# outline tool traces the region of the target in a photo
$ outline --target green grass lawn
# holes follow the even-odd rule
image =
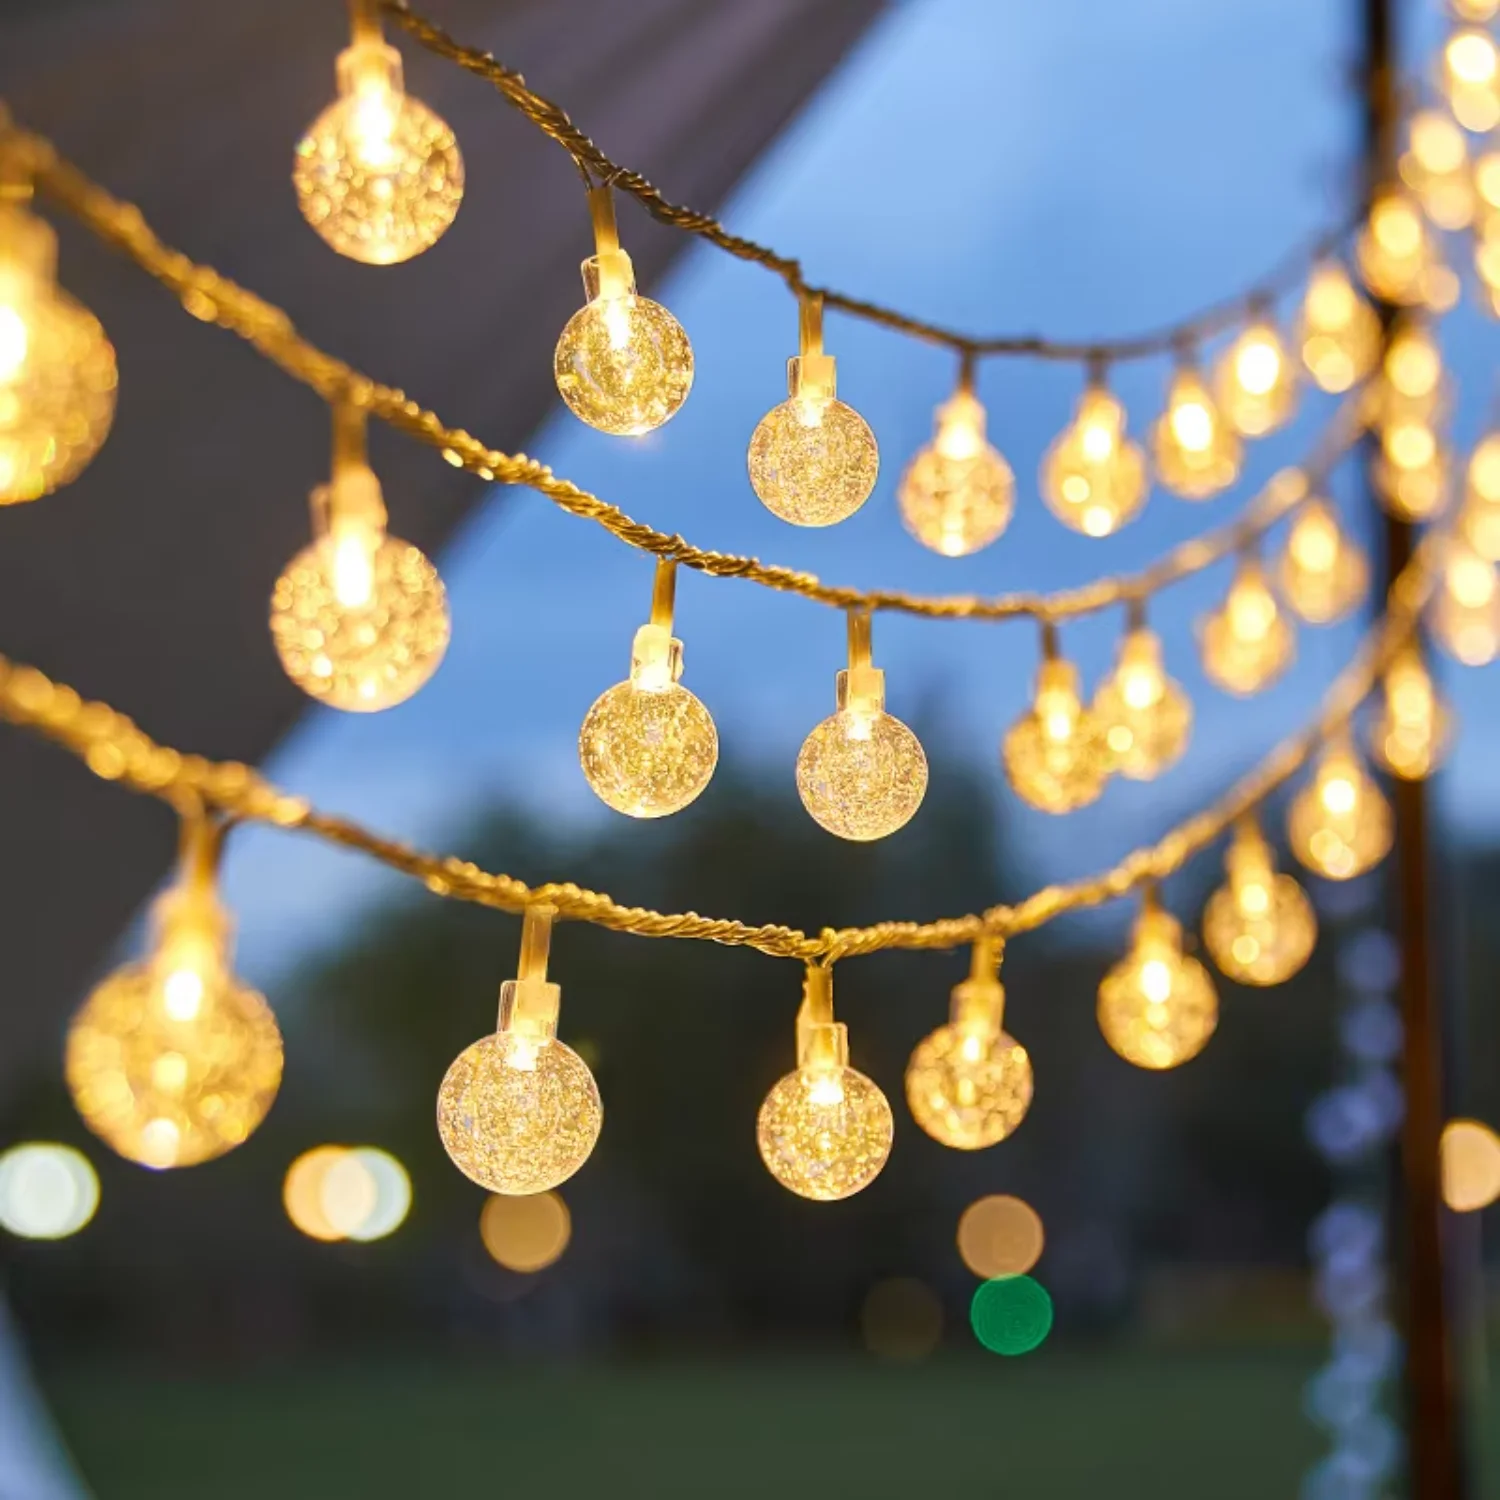
[[[913,1368],[807,1363],[514,1368],[334,1367],[277,1375],[169,1380],[88,1370],[56,1374],[45,1383],[67,1441],[99,1500],[442,1500],[456,1497],[648,1497],[652,1500],[804,1500],[921,1500],[940,1495],[1061,1500],[1294,1500],[1300,1474],[1321,1450],[1320,1437],[1300,1416],[1301,1389],[1315,1354],[1155,1354],[1046,1350],[1022,1360],[951,1357]]]

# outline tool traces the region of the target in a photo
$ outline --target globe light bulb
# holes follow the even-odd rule
[[[872,1080],[849,1066],[847,1026],[833,1020],[830,970],[809,966],[797,1027],[797,1070],[782,1077],[767,1094],[757,1118],[757,1144],[764,1164],[780,1184],[804,1198],[825,1202],[845,1199],[867,1187],[883,1169],[891,1149],[894,1130],[892,1111],[884,1093]]]
[[[1368,590],[1369,566],[1363,551],[1342,531],[1336,510],[1327,501],[1314,498],[1303,503],[1292,524],[1278,566],[1278,579],[1285,602],[1302,620],[1315,625],[1329,624],[1350,614],[1363,600]]]
[[[1311,782],[1294,797],[1289,810],[1288,828],[1291,847],[1298,860],[1315,873],[1334,880],[1347,880],[1366,872],[1380,862],[1391,848],[1393,823],[1390,806],[1363,768],[1347,736],[1337,736],[1326,745]]]
[[[1300,312],[1299,337],[1303,362],[1316,383],[1326,392],[1343,394],[1373,370],[1381,347],[1381,325],[1373,307],[1359,294],[1341,263],[1326,260],[1313,269]]]
[[[1478,133],[1490,132],[1500,121],[1500,61],[1495,42],[1488,32],[1475,25],[1457,28],[1448,39],[1443,51],[1443,79],[1445,96],[1455,117],[1465,129]]]
[[[1460,540],[1449,539],[1440,586],[1430,611],[1430,623],[1434,637],[1455,659],[1465,665],[1484,665],[1500,654],[1500,578],[1493,563]]]
[[[1270,986],[1282,983],[1304,968],[1317,941],[1317,921],[1311,902],[1295,878],[1276,871],[1271,849],[1253,818],[1248,815],[1238,823],[1226,857],[1227,882],[1209,897],[1202,924],[1205,945],[1223,975],[1240,983],[1255,986]]]
[[[797,787],[804,806],[819,825],[841,838],[871,842],[903,828],[920,807],[928,782],[928,764],[917,736],[902,722],[884,711],[884,673],[871,664],[869,610],[850,610],[848,669],[837,674],[837,711],[814,728],[801,746],[796,765]]]
[[[1371,745],[1378,762],[1393,775],[1405,780],[1423,780],[1443,761],[1451,738],[1451,714],[1441,701],[1416,643],[1409,643],[1394,656],[1384,673],[1382,707],[1371,729]]]
[[[902,477],[898,491],[899,508],[907,529],[920,543],[945,556],[956,557],[971,554],[990,544],[1004,531],[1013,513],[1015,488],[1013,471],[999,452],[986,441],[986,413],[966,380],[952,397],[937,410],[935,439],[915,456]]]
[[[1033,1070],[1027,1051],[1003,1030],[1004,989],[998,980],[999,944],[986,936],[975,943],[971,976],[953,989],[949,1022],[927,1035],[913,1051],[905,1075],[906,1098],[915,1121],[932,1139],[955,1150],[978,1150],[994,1145],[1009,1136],[1023,1120],[1033,1095]]]
[[[1451,273],[1444,266],[1416,199],[1404,188],[1388,188],[1377,193],[1356,241],[1356,258],[1363,281],[1377,299],[1405,306],[1449,305],[1457,290],[1450,285]]]
[[[1252,696],[1278,679],[1290,667],[1295,655],[1295,633],[1269,586],[1259,561],[1247,556],[1240,563],[1223,606],[1202,621],[1201,652],[1205,673],[1218,687],[1235,696]]]
[[[1383,367],[1383,378],[1378,392],[1380,451],[1374,472],[1386,508],[1400,519],[1425,520],[1441,509],[1447,497],[1449,462],[1436,426],[1446,403],[1447,387],[1438,345],[1426,322],[1407,316],[1394,329]]]
[[[185,822],[183,855],[176,883],[154,904],[152,948],[145,961],[119,969],[94,990],[69,1026],[64,1073],[75,1106],[87,1126],[122,1157],[154,1169],[188,1166],[215,1158],[243,1143],[262,1121],[278,1092],[283,1060],[281,1036],[265,999],[230,972],[231,920],[216,898],[214,875],[222,829],[198,817]]]
[[[1273,322],[1258,317],[1226,348],[1217,368],[1216,385],[1220,409],[1234,429],[1245,436],[1259,437],[1283,425],[1295,411],[1297,395],[1297,371]]]
[[[804,292],[800,302],[800,354],[788,361],[789,399],[765,414],[753,432],[747,457],[751,487],[765,506],[781,519],[800,526],[819,527],[840,523],[859,509],[872,493],[878,473],[878,448],[872,431],[858,412],[836,398],[836,363],[822,348],[822,296]]]
[[[352,45],[339,54],[336,66],[338,97],[311,125],[295,149],[293,182],[302,215],[334,251],[365,264],[385,265],[406,261],[432,246],[454,221],[463,193],[465,167],[451,128],[425,104],[404,94],[401,55],[384,42],[373,4],[355,8]]]
[[[589,191],[597,252],[581,264],[587,304],[566,323],[555,349],[554,370],[557,387],[568,407],[586,424],[612,435],[638,436],[662,426],[681,408],[691,389],[694,372],[693,350],[683,327],[663,305],[637,294],[631,258],[620,246],[610,188],[606,185]]]
[[[1194,716],[1189,696],[1164,670],[1160,637],[1139,622],[1121,640],[1114,671],[1099,683],[1092,705],[1094,717],[1102,725],[1115,770],[1131,780],[1149,781],[1176,762],[1186,750]]]
[[[605,691],[591,706],[580,729],[579,752],[583,772],[594,793],[612,809],[635,818],[658,818],[680,811],[698,797],[710,781],[718,759],[718,734],[707,708],[679,682],[683,667],[682,642],[673,636],[676,563],[663,559],[657,563],[651,619],[634,636],[629,678]]]
[[[1467,468],[1464,500],[1459,519],[1459,530],[1470,548],[1481,558],[1492,563],[1500,561],[1500,432],[1492,432],[1480,440],[1474,450]]]
[[[1476,206],[1474,185],[1463,132],[1448,113],[1434,108],[1417,112],[1408,123],[1409,149],[1402,155],[1399,165],[1400,177],[1413,192],[1430,220],[1439,228],[1455,232],[1468,226],[1473,220]]]
[[[1125,435],[1126,416],[1123,406],[1100,384],[1091,384],[1081,396],[1071,424],[1053,443],[1042,460],[1041,481],[1042,497],[1056,516],[1068,526],[1093,538],[1111,534],[1133,518],[1145,502],[1148,487],[1145,460],[1141,448]]]
[[[293,558],[274,585],[270,609],[270,631],[284,671],[309,697],[349,712],[376,712],[408,700],[429,680],[443,659],[451,635],[445,588],[434,566],[417,547],[386,534],[386,512],[378,479],[364,461],[363,414],[341,404],[335,407],[335,450],[331,481],[311,493],[314,542]]]
[[[1099,988],[1097,1014],[1103,1037],[1118,1055],[1140,1068],[1160,1070],[1176,1067],[1200,1053],[1217,1026],[1218,1000],[1212,980],[1201,963],[1182,952],[1182,929],[1149,895],[1134,928],[1131,952],[1105,976]]]
[[[1002,761],[1012,788],[1027,804],[1049,813],[1064,814],[1095,801],[1103,791],[1113,759],[1103,722],[1080,701],[1077,667],[1058,656],[1051,629],[1044,629],[1043,657],[1033,703],[1009,729],[1002,744]]]
[[[1158,475],[1166,487],[1185,499],[1204,499],[1231,485],[1239,474],[1243,447],[1237,434],[1219,410],[1201,376],[1192,367],[1178,370],[1169,392],[1166,410],[1153,429],[1153,457]]]
[[[596,1144],[602,1126],[602,1105],[594,1077],[579,1055],[556,1037],[561,988],[545,978],[551,927],[556,911],[549,904],[533,903],[525,910],[518,977],[501,986],[498,1029],[462,1051],[449,1068],[440,1087],[437,1105],[438,1134],[449,1157],[468,1178],[495,1194],[522,1196],[550,1191],[581,1169]]]
[[[30,190],[0,179],[0,505],[32,501],[71,481],[85,468],[108,436],[115,408],[117,377],[115,352],[95,316],[56,285],[56,236],[50,226],[24,208]]]

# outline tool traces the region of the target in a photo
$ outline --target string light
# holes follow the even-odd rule
[[[1141,448],[1125,435],[1126,415],[1122,404],[1102,385],[1102,377],[1095,377],[1081,396],[1071,423],[1049,448],[1042,463],[1041,488],[1045,503],[1064,524],[1093,538],[1109,535],[1131,520],[1143,505],[1147,495],[1146,463]]]
[[[1006,529],[1014,509],[1014,474],[1005,459],[986,439],[986,412],[973,392],[971,372],[966,364],[958,391],[937,409],[935,438],[912,459],[899,484],[898,501],[905,527],[920,543],[947,557],[965,556],[988,546]]]
[[[833,1019],[831,971],[809,964],[797,1024],[797,1070],[784,1076],[771,1089],[759,1110],[756,1139],[763,1162],[780,1184],[802,1197],[824,1202],[844,1199],[868,1186],[885,1166],[892,1145],[894,1124],[889,1102],[876,1083],[848,1065],[847,1027]]]
[[[606,185],[588,191],[597,252],[581,264],[587,304],[570,318],[559,337],[554,356],[555,383],[566,404],[584,423],[611,435],[639,436],[663,425],[683,406],[693,384],[694,364],[692,347],[682,326],[663,305],[637,294],[632,261],[619,242],[611,188]]]
[[[748,453],[749,476],[755,493],[772,513],[793,524],[815,528],[837,524],[859,510],[874,489],[879,467],[878,447],[872,431],[859,413],[836,398],[836,362],[823,348],[822,295],[804,291],[799,302],[800,353],[788,361],[789,399],[765,414],[753,432]]]
[[[1080,702],[1077,667],[1059,656],[1055,629],[1049,624],[1043,624],[1043,656],[1033,703],[1009,729],[1002,744],[1002,760],[1011,786],[1024,801],[1043,811],[1061,815],[1095,801],[1101,795],[1113,761],[1104,726],[1093,711]]]
[[[1304,364],[1320,388],[1329,393],[1343,393],[1365,378],[1375,366],[1381,347],[1381,327],[1375,309],[1359,294],[1343,265],[1336,261],[1324,261],[1314,268],[1308,283],[1299,318],[1299,339]]]
[[[884,673],[871,664],[871,617],[868,608],[848,611],[848,667],[837,676],[837,712],[813,728],[801,747],[796,764],[796,783],[804,806],[819,825],[840,837],[857,841],[874,841],[896,831],[914,816],[924,797],[928,781],[927,759],[915,734],[903,722],[884,711]]]
[[[337,253],[368,264],[383,265],[405,261],[431,247],[451,225],[463,196],[464,168],[457,142],[449,126],[425,104],[404,94],[401,55],[384,42],[375,5],[361,1],[352,7],[353,44],[338,55],[336,71],[339,98],[312,123],[295,150],[293,181],[300,209],[308,222]]]
[[[1285,424],[1295,409],[1297,394],[1296,369],[1274,324],[1264,317],[1256,317],[1225,350],[1217,367],[1216,384],[1219,406],[1231,426],[1244,436],[1261,436]]]
[[[1500,121],[1500,61],[1494,41],[1487,32],[1477,27],[1461,27],[1452,33],[1443,50],[1444,89],[1451,111],[1465,129],[1478,133],[1490,132]]]
[[[1231,485],[1240,471],[1243,448],[1233,427],[1226,421],[1197,370],[1190,366],[1179,369],[1173,379],[1164,413],[1152,429],[1153,457],[1158,475],[1166,487],[1186,499],[1205,499]]]
[[[1500,580],[1494,564],[1457,539],[1449,539],[1441,580],[1430,618],[1433,635],[1452,656],[1464,665],[1479,666],[1494,660],[1500,652]]]
[[[87,1126],[121,1156],[151,1168],[182,1167],[213,1159],[243,1143],[261,1122],[279,1090],[283,1058],[281,1036],[265,999],[230,973],[231,919],[216,897],[215,878],[223,828],[196,815],[184,820],[182,856],[176,881],[152,908],[153,943],[147,960],[115,971],[93,992],[70,1024],[65,1055],[65,1077],[75,1105]]]
[[[9,117],[0,105],[0,505],[35,500],[72,480],[85,468],[108,436],[115,408],[117,377],[115,353],[96,317],[56,284],[57,240],[52,227],[27,209],[32,190],[23,149],[9,131]]]
[[[1316,498],[1305,501],[1294,519],[1278,564],[1278,582],[1287,604],[1302,620],[1315,625],[1328,624],[1348,616],[1363,600],[1369,587],[1369,565],[1364,553],[1342,529],[1335,509],[1326,501]]]
[[[926,1133],[941,1144],[961,1151],[988,1148],[1009,1136],[1023,1120],[1033,1095],[1033,1070],[1027,1051],[1003,1030],[1004,990],[997,977],[1002,945],[986,935],[974,944],[970,977],[953,989],[949,1022],[925,1036],[912,1053],[905,1076],[906,1099],[914,1119]]]
[[[1388,853],[1394,836],[1391,808],[1362,765],[1346,735],[1330,740],[1320,758],[1312,781],[1299,792],[1290,805],[1288,821],[1289,840],[1294,855],[1309,869],[1329,879],[1348,880],[1376,866]]]
[[[1378,762],[1392,774],[1406,780],[1422,780],[1438,766],[1446,752],[1451,730],[1450,714],[1440,700],[1417,644],[1409,643],[1395,655],[1384,673],[1382,708],[1371,729],[1371,744]]]
[[[1216,965],[1225,976],[1246,985],[1271,986],[1285,982],[1305,966],[1317,942],[1317,920],[1310,900],[1293,876],[1277,872],[1269,844],[1251,814],[1238,821],[1225,861],[1228,881],[1210,896],[1203,917],[1203,940]]]
[[[1492,563],[1500,561],[1500,432],[1491,432],[1481,439],[1474,449],[1467,469],[1464,501],[1459,520],[1459,529],[1467,543],[1480,558]]]
[[[418,547],[388,535],[380,483],[365,461],[364,414],[342,403],[333,407],[335,437],[331,480],[310,495],[315,540],[288,564],[273,588],[270,616],[272,638],[287,676],[311,698],[350,712],[377,712],[408,700],[429,680],[443,659],[451,635],[446,593],[437,571]]]
[[[1376,194],[1369,215],[1356,240],[1356,259],[1365,284],[1377,299],[1403,306],[1451,304],[1449,278],[1416,200],[1405,189],[1389,188]]]
[[[1188,745],[1193,719],[1192,702],[1184,690],[1165,673],[1160,638],[1138,618],[1120,642],[1114,671],[1100,682],[1092,704],[1094,717],[1103,727],[1114,770],[1131,780],[1150,781],[1180,758]]]
[[[1218,998],[1209,973],[1198,961],[1182,952],[1182,928],[1159,904],[1148,887],[1134,928],[1131,952],[1104,977],[1098,992],[1098,1022],[1106,1041],[1117,1054],[1138,1067],[1156,1070],[1173,1068],[1199,1054],[1217,1026]]]
[[[679,682],[683,666],[682,642],[673,636],[676,564],[663,558],[656,566],[651,617],[634,635],[629,679],[608,689],[591,705],[580,730],[579,753],[584,774],[595,794],[611,808],[638,819],[672,815],[694,801],[710,781],[718,759],[718,734],[707,708]]]
[[[1464,135],[1450,115],[1432,108],[1415,113],[1409,124],[1409,150],[1402,155],[1399,165],[1401,178],[1416,195],[1429,219],[1440,229],[1455,231],[1469,226],[1475,214],[1475,192]]]
[[[1295,633],[1270,588],[1258,559],[1248,555],[1242,557],[1223,605],[1202,622],[1201,639],[1202,662],[1206,675],[1221,689],[1236,696],[1252,696],[1278,679],[1290,667],[1295,655]]]
[[[602,1105],[594,1077],[579,1055],[556,1037],[561,989],[545,977],[555,907],[535,902],[525,908],[517,979],[501,984],[498,1029],[466,1048],[447,1070],[438,1095],[437,1122],[443,1146],[454,1163],[468,1178],[492,1192],[512,1196],[539,1194],[561,1185],[581,1168],[597,1142],[602,1122]]]

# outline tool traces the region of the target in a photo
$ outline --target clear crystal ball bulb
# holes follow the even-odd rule
[[[554,370],[557,388],[572,412],[590,426],[613,435],[640,435],[660,427],[678,411],[687,398],[693,382],[694,360],[690,340],[679,322],[664,306],[632,291],[620,296],[594,298],[568,320],[555,347]]]
[[[911,1055],[905,1077],[906,1098],[917,1125],[939,1143],[955,1149],[974,1150],[989,1147],[1008,1137],[1024,1119],[1033,1095],[1033,1070],[1027,1050],[1004,1032],[947,1024],[936,1029],[920,1042]]]
[[[753,432],[748,454],[749,475],[756,494],[772,513],[793,524],[811,527],[829,526],[842,521],[859,509],[872,493],[880,466],[874,433],[857,411],[835,398],[823,400],[794,397],[768,411]]]
[[[606,690],[589,709],[580,731],[579,750],[583,773],[594,791],[610,808],[636,818],[654,818],[673,814],[694,801],[709,783],[718,760],[718,736],[710,713],[695,695],[675,682],[652,689],[627,680]]]
[[[844,708],[814,727],[801,747],[796,764],[797,787],[804,806],[819,825],[839,837],[856,841],[870,841],[885,837],[907,824],[921,805],[928,784],[928,765],[921,743],[906,724],[882,710],[871,713]]]
[[[850,1066],[837,1069],[801,1068],[779,1079],[764,1100],[757,1119],[757,1144],[766,1167],[782,1185],[800,1196],[822,1202],[844,1199],[868,1186],[884,1167],[893,1142],[894,1120],[886,1096],[873,1081]]]

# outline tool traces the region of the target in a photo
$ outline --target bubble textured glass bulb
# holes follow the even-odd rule
[[[947,557],[969,555],[990,544],[1005,530],[1014,509],[1014,474],[1002,455],[985,440],[985,410],[971,392],[961,389],[938,410],[935,440],[916,455],[902,477],[897,497],[907,530],[924,545]]]
[[[1288,820],[1289,839],[1294,854],[1309,870],[1333,880],[1352,879],[1377,865],[1389,851],[1394,837],[1391,808],[1345,738],[1331,741],[1320,759],[1312,781],[1291,802]]]
[[[403,262],[431,247],[452,224],[464,191],[464,167],[456,140],[449,126],[426,105],[404,94],[400,55],[378,40],[357,43],[338,56],[337,71],[340,98],[317,118],[295,148],[293,179],[300,210],[315,230],[336,252],[363,263],[381,265]]]
[[[1069,527],[1095,538],[1111,534],[1135,516],[1147,498],[1146,463],[1141,449],[1125,435],[1125,408],[1105,389],[1091,386],[1081,397],[1072,423],[1054,442],[1042,460],[1041,487],[1044,500],[1055,515]]]
[[[1177,761],[1186,750],[1192,727],[1193,709],[1187,693],[1164,672],[1160,638],[1143,626],[1131,631],[1122,639],[1115,670],[1098,685],[1093,702],[1093,714],[1103,728],[1114,769],[1129,779],[1149,782]]]
[[[1256,320],[1237,337],[1221,357],[1216,380],[1219,407],[1235,430],[1246,436],[1260,437],[1283,425],[1295,411],[1297,395],[1296,369],[1275,326],[1266,320]]]
[[[55,284],[56,238],[49,225],[16,204],[0,204],[0,505],[32,501],[71,481],[85,468],[108,436],[115,408],[117,377],[115,352],[96,317]]]
[[[1323,261],[1312,273],[1300,312],[1299,339],[1304,364],[1321,390],[1338,394],[1349,390],[1373,370],[1381,348],[1381,326],[1374,308],[1360,295],[1341,263]]]
[[[1167,408],[1153,429],[1153,458],[1163,485],[1185,499],[1206,499],[1231,485],[1239,474],[1243,447],[1233,427],[1225,419],[1197,371],[1185,368],[1176,374],[1168,395]]]
[[[1315,625],[1329,624],[1348,615],[1362,602],[1368,590],[1369,566],[1363,552],[1341,529],[1336,511],[1325,501],[1316,498],[1303,504],[1291,526],[1278,567],[1280,588],[1288,605],[1302,620]]]
[[[1241,563],[1222,608],[1204,619],[1201,640],[1203,666],[1207,676],[1219,687],[1234,696],[1250,696],[1269,686],[1287,670],[1295,656],[1295,634],[1268,585],[1259,563],[1247,559]]]
[[[1238,828],[1226,857],[1227,883],[1212,894],[1203,913],[1204,943],[1221,972],[1242,984],[1269,987],[1284,982],[1305,967],[1317,941],[1317,921],[1311,902],[1294,877],[1276,872],[1269,845],[1253,823]]]
[[[1026,803],[1049,813],[1064,814],[1098,799],[1108,778],[1111,756],[1103,724],[1079,701],[1077,669],[1069,662],[1055,659],[1043,661],[1032,706],[1008,730],[1002,745],[1002,760],[1011,786]]]
[[[1413,196],[1403,188],[1378,192],[1356,242],[1356,258],[1366,286],[1378,299],[1404,306],[1431,305],[1441,299],[1444,269],[1420,208]]]
[[[1102,1034],[1116,1053],[1135,1066],[1155,1070],[1169,1069],[1188,1061],[1204,1048],[1217,1026],[1218,996],[1207,970],[1196,960],[1182,953],[1180,925],[1168,914],[1149,905],[1136,922],[1131,952],[1107,973],[1099,988],[1097,1015]]]
[[[713,719],[702,703],[678,682],[682,669],[682,643],[672,638],[668,627],[647,624],[636,633],[629,679],[607,690],[591,706],[580,730],[579,753],[584,775],[597,796],[614,810],[636,818],[653,818],[673,814],[694,801],[710,781],[718,759],[718,739]]]
[[[1422,780],[1433,772],[1445,757],[1451,737],[1451,715],[1439,697],[1419,649],[1409,644],[1393,658],[1384,675],[1382,707],[1371,729],[1371,745],[1379,762],[1392,774],[1405,780]]]

